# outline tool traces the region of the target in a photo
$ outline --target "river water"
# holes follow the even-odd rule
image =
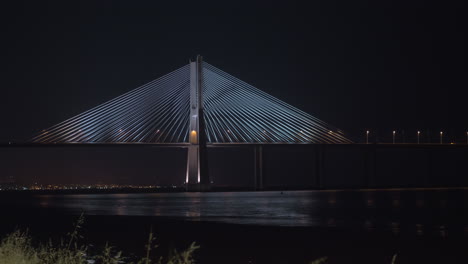
[[[460,234],[468,234],[468,189],[415,189],[411,190],[391,189],[389,190],[298,191],[226,192],[186,193],[79,194],[55,195],[37,195],[23,199],[18,197],[15,201],[16,208],[29,207],[59,210],[69,214],[78,214],[83,211],[89,215],[153,216],[168,219],[268,226],[329,227],[374,230],[384,230],[395,234],[404,233],[423,235],[447,236],[450,232]]]

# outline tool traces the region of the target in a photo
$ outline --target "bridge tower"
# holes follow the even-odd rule
[[[190,61],[190,121],[189,144],[187,155],[187,163],[186,182],[187,190],[194,191],[203,191],[209,189],[210,182],[207,167],[207,158],[206,141],[205,126],[203,112],[202,72],[203,66],[202,58],[199,54],[194,61]]]

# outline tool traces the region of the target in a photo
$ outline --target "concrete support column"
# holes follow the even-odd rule
[[[432,187],[435,185],[437,186],[438,183],[436,183],[433,181],[432,172],[432,164],[433,160],[432,155],[432,149],[426,149],[427,161],[427,174],[425,174],[425,178],[424,187]]]
[[[316,188],[319,189],[323,189],[324,187],[324,164],[323,159],[324,161],[324,156],[323,149],[321,145],[315,145],[315,162],[316,182]]]
[[[254,148],[254,178],[255,190],[262,190],[264,189],[264,185],[263,164],[263,150],[262,145],[255,145]]]
[[[374,184],[376,173],[377,168],[376,167],[376,150],[377,146],[374,144],[370,144],[365,146],[364,151],[364,181],[363,186],[365,186],[365,188],[370,188],[375,187]]]
[[[188,190],[196,190],[199,183],[199,146],[197,145],[191,145],[188,147],[187,154],[187,164],[186,185]]]

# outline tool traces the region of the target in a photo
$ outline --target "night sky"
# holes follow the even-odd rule
[[[327,1],[309,1],[308,6],[294,1],[96,1],[12,1],[2,4],[1,26],[2,38],[2,90],[0,143],[11,141],[20,142],[30,138],[37,132],[104,102],[182,66],[197,54],[201,54],[207,62],[347,132],[353,139],[362,140],[367,129],[379,135],[379,141],[391,141],[391,130],[404,131],[409,139],[418,130],[430,133],[435,140],[442,129],[451,140],[464,141],[468,126],[465,91],[468,86],[466,67],[466,10],[463,1],[428,2],[424,1]]]
[[[36,132],[84,111],[186,64],[191,57],[200,54],[211,64],[359,138],[368,129],[390,135],[392,130],[404,130],[409,134],[418,129],[433,129],[435,136],[441,129],[459,134],[462,140],[468,126],[464,92],[467,86],[465,36],[466,11],[462,1],[450,2],[405,1],[401,3],[366,1],[314,1],[307,6],[293,1],[234,1],[226,2],[188,1],[74,1],[13,1],[2,6],[2,92],[0,142],[27,140]]]

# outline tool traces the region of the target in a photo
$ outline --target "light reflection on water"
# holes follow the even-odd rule
[[[359,228],[370,231],[384,229],[396,235],[405,232],[420,236],[430,233],[446,237],[453,228],[466,233],[468,223],[467,198],[467,190],[410,190],[373,191],[295,191],[237,192],[181,193],[110,194],[41,195],[36,195],[33,206],[43,208],[56,208],[72,214],[78,214],[83,210],[90,215],[119,215],[152,216],[193,221],[213,221],[226,223],[283,226],[315,226]]]
[[[154,216],[183,219],[195,221],[214,221],[241,224],[275,225],[294,226],[310,226],[317,225],[316,220],[313,216],[318,197],[314,197],[309,191],[292,191],[290,192],[225,192],[199,193],[164,193],[142,194],[87,194],[65,195],[37,195],[37,206],[45,208],[60,208],[70,213],[77,214],[83,210],[89,215],[121,215]],[[42,202],[47,199],[47,203]]]

